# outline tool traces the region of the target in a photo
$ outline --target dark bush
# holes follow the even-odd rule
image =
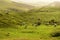
[[[7,33],[6,36],[10,36],[10,33]]]
[[[36,23],[37,25],[35,26],[38,26],[42,23],[38,22]]]
[[[56,33],[52,33],[51,36],[54,37],[60,37],[60,32],[54,32]]]
[[[54,27],[56,27],[58,22],[56,22],[53,18],[50,22],[49,20],[49,25],[54,25]]]
[[[41,24],[41,22],[39,18],[37,22],[36,21],[36,26],[42,25]]]
[[[1,13],[0,16],[3,16]]]

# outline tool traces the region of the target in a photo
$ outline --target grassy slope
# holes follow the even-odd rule
[[[59,12],[60,8],[44,8],[40,9],[40,10],[44,11],[42,12],[35,13],[37,17],[41,18],[41,19],[46,21],[46,19],[49,20],[53,19],[58,20],[59,20],[60,10]],[[48,12],[47,13],[47,11],[48,11]],[[37,16],[38,15],[40,16]]]
[[[7,25],[9,26],[10,24],[15,24],[16,25],[18,23],[22,22],[22,21],[27,21],[28,18],[27,16],[29,16],[29,14],[28,13],[25,13],[26,10],[28,10],[28,9],[33,8],[32,6],[29,5],[26,5],[27,4],[15,3],[15,2],[7,2],[7,1],[4,1],[4,0],[0,1],[0,4],[1,6],[0,6],[0,24],[6,26]],[[27,19],[24,19],[24,18],[27,18]],[[7,14],[7,13],[9,13]],[[24,19],[24,20],[23,19]]]
[[[8,5],[2,5],[6,3],[7,4],[6,2],[5,3],[3,2],[3,4],[2,3],[0,4],[1,5],[1,10],[0,10],[0,33],[1,35],[0,35],[0,38],[2,40],[3,37],[5,40],[6,38],[12,38],[11,40],[13,40],[13,38],[16,38],[16,40],[20,38],[22,38],[24,40],[23,38],[30,38],[28,40],[30,40],[32,38],[32,40],[34,40],[34,39],[37,40],[38,39],[38,40],[51,40],[52,39],[52,40],[59,40],[60,37],[54,38],[51,37],[51,35],[50,35],[52,32],[55,32],[56,30],[59,30],[60,26],[58,26],[55,28],[53,26],[45,26],[45,25],[42,25],[38,27],[37,29],[34,26],[28,25],[28,29],[24,29],[25,26],[20,26],[20,24],[21,22],[26,22],[27,24],[32,24],[32,23],[35,23],[35,21],[37,21],[37,19],[39,19],[40,18],[41,19],[41,22],[48,21],[52,19],[55,19],[56,21],[60,21],[60,8],[49,8],[49,7],[48,8],[41,8],[41,9],[37,9],[36,10],[35,9],[31,11],[27,12],[21,10],[19,9],[16,9],[16,8],[20,8],[20,7],[14,7],[15,6],[15,3],[12,4],[12,3],[9,3]],[[10,33],[10,36],[7,36],[7,33]],[[9,8],[14,7],[13,9],[9,9]],[[33,33],[28,33],[28,32],[32,32],[33,31]],[[6,11],[8,11],[8,15]],[[48,12],[46,12],[48,10]],[[41,11],[43,11],[42,13]],[[8,8],[8,9],[5,9]],[[8,5],[10,5],[8,6]],[[54,11],[52,12],[52,11]],[[17,27],[15,28],[15,27]],[[24,8],[23,8],[24,9]],[[18,25],[19,24],[19,25]],[[14,27],[14,28],[13,28]],[[24,33],[25,32],[25,33]],[[36,39],[35,38],[36,38]],[[8,39],[7,40],[8,40]]]
[[[29,27],[27,29],[22,28],[24,27],[17,28],[19,29],[8,28],[4,28],[0,29],[0,35],[1,33],[0,38],[1,39],[3,40],[4,39],[5,40],[15,40],[13,39],[18,40],[22,40],[20,39],[27,40],[38,40],[36,39],[41,40],[60,40],[60,37],[51,37],[51,33],[56,32],[56,31],[60,30],[59,27],[60,29],[60,26],[55,27],[51,26],[48,26],[42,25],[36,28],[33,26],[27,26]],[[10,35],[11,36],[6,36],[9,31]],[[29,34],[29,32],[30,32],[30,33]],[[3,39],[2,39],[2,38],[3,38]]]
[[[9,40],[10,37],[11,39],[12,40],[14,39],[19,40],[21,39],[26,40],[24,39],[29,40],[38,40],[36,39],[41,40],[60,40],[59,38],[60,38],[60,37],[53,38],[53,36],[52,38],[50,34],[52,34],[50,33],[57,31],[55,30],[59,30],[60,26],[58,26],[55,28],[54,26],[50,26],[42,25],[40,26],[36,29],[34,26],[28,25],[28,28],[26,29],[23,28],[26,26],[22,26],[16,25],[16,24],[21,22],[34,23],[36,21],[37,21],[38,18],[40,18],[42,22],[45,21],[50,21],[48,20],[54,19],[57,21],[60,20],[59,17],[60,17],[59,14],[60,14],[59,9],[55,10],[56,8],[53,9],[49,8],[44,8],[45,9],[41,9],[40,8],[37,13],[37,10],[29,13],[30,12],[26,13],[22,12],[21,14],[21,12],[17,12],[13,10],[10,11],[9,14],[5,14],[5,12],[3,11],[2,10],[1,15],[2,13],[3,12],[3,16],[0,17],[0,20],[4,22],[5,23],[9,24],[10,26],[11,24],[15,25],[10,27],[9,26],[5,28],[5,27],[4,23],[2,28],[0,28],[0,33],[1,35],[0,36],[1,40],[2,40],[2,38]],[[40,12],[39,10],[43,10],[46,11],[46,9],[48,9],[49,12]],[[10,36],[6,36],[7,33],[10,33]],[[55,11],[54,12],[50,12],[51,10]],[[33,17],[35,19],[29,19]],[[17,28],[11,28],[14,27],[17,26]],[[3,20],[3,19],[7,19],[8,20]],[[1,24],[0,23],[0,25],[1,25]],[[6,24],[6,26],[7,26],[7,25]],[[30,32],[32,33],[29,33]],[[46,20],[46,19],[47,19],[47,20]],[[13,23],[14,23],[14,24],[13,24]]]

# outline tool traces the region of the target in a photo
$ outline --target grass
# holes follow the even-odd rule
[[[42,26],[40,26],[36,28],[33,26],[28,26],[28,28],[26,29],[24,29],[24,26],[20,27],[16,29],[17,28],[0,28],[0,35],[1,33],[0,38],[1,40],[5,39],[9,39],[7,40],[12,39],[10,40],[17,39],[15,40],[20,39],[25,39],[28,40],[26,39],[31,40],[29,39],[35,40],[33,39],[38,40],[36,39],[43,40],[54,40],[52,39],[57,40],[59,40],[60,38],[58,37],[53,38],[55,37],[51,37],[51,35],[49,35],[56,31],[60,29],[60,26],[55,27],[50,25],[51,26],[40,25]],[[9,34],[10,32],[10,36],[6,36],[8,32]]]
[[[35,22],[37,22],[38,20],[36,20],[40,18],[41,20],[40,20],[42,24],[42,22],[45,23],[44,21],[50,21],[51,19],[54,19],[56,21],[60,22],[60,19],[59,18],[60,18],[60,12],[58,11],[55,12],[55,11],[54,12],[38,12],[36,13],[36,12],[32,12],[32,13],[25,13],[23,12],[21,13],[21,12],[17,12],[17,11],[11,10],[9,13],[9,14],[6,14],[4,11],[1,11],[1,13],[0,14],[4,16],[0,16],[0,24],[1,26],[0,26],[1,28],[0,28],[0,33],[1,35],[0,35],[0,38],[1,40],[60,40],[60,37],[51,37],[51,34],[56,31],[60,31],[60,25],[57,25],[57,27],[54,27],[53,25],[46,26],[46,25],[40,25],[41,26],[35,27],[35,26],[31,26],[31,24],[35,23]],[[27,27],[27,29],[24,29],[25,28],[25,26],[20,26],[20,24],[21,22],[26,22],[26,24],[29,26]],[[9,32],[9,36],[7,36]],[[29,23],[30,25],[28,25]],[[11,25],[10,27],[9,25]],[[46,20],[46,19],[48,19]],[[5,25],[5,24],[7,24]],[[2,26],[4,26],[2,27]],[[6,27],[6,26],[8,26]],[[2,24],[2,25],[1,24]],[[19,24],[19,25],[18,24]]]
[[[47,26],[45,25],[41,25],[36,27],[34,26],[30,26],[33,24],[37,22],[39,18],[41,20],[39,21],[43,24],[47,23],[46,22],[47,20],[47,22],[52,20],[53,19],[60,24],[60,8],[56,8],[50,7],[44,8],[46,7],[38,9],[39,8],[36,9],[34,9],[27,11],[29,8],[25,7],[29,5],[27,5],[23,7],[21,7],[24,5],[17,3],[9,2],[5,1],[7,2],[3,1],[2,2],[0,1],[1,2],[0,5],[0,40],[60,40],[60,37],[52,37],[51,34],[57,31],[59,31],[60,33],[60,25],[57,25],[57,27],[55,27],[52,25]],[[28,26],[26,30],[25,28],[24,30],[25,26],[20,26],[24,24]],[[4,5],[7,4],[9,5]],[[22,6],[18,6],[21,5],[22,5]],[[17,6],[16,7],[16,5],[17,5]]]

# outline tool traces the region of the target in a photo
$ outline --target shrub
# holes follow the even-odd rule
[[[60,32],[55,32],[50,35],[53,37],[59,37],[60,36]]]

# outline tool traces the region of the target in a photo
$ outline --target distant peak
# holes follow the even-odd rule
[[[60,7],[60,1],[55,1],[51,3],[50,2],[49,6],[56,7]]]

